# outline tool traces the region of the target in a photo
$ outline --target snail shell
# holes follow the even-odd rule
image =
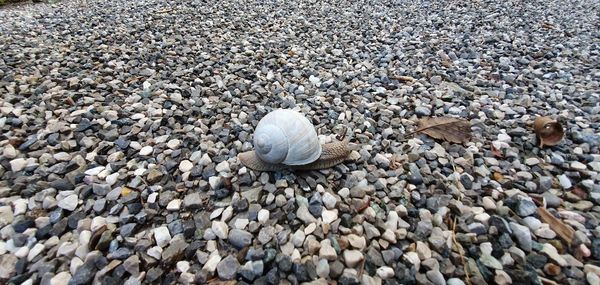
[[[253,138],[254,150],[243,152],[238,155],[240,162],[248,168],[259,171],[278,171],[286,168],[298,170],[317,170],[332,167],[344,161],[352,151],[349,145],[349,137],[344,135],[343,140],[320,145],[316,131],[310,121],[298,112],[285,109],[278,109],[266,115],[257,126]]]
[[[257,156],[262,160],[268,163],[274,164],[295,165],[302,165],[310,163],[318,159],[321,154],[322,150],[317,134],[313,126],[308,119],[296,111],[285,109],[278,109],[268,114],[260,120],[256,128],[253,139],[253,143]]]

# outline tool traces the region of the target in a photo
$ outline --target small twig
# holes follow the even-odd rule
[[[455,246],[456,247],[461,258],[461,261],[463,265],[463,269],[465,273],[466,277],[466,280],[468,285],[472,285],[470,278],[469,272],[467,267],[467,263],[465,261],[464,255],[464,251],[461,245],[457,242],[456,237],[456,230],[457,218],[458,217],[454,216],[452,228],[452,239]],[[465,190],[464,186],[459,182],[457,175],[454,175],[454,181],[459,190]],[[455,164],[453,159],[452,156],[451,156],[447,154],[447,158],[448,157],[453,168],[454,173],[456,174],[457,173]],[[462,197],[461,195],[463,194],[459,195],[458,199],[460,202]]]
[[[467,263],[465,261],[464,254],[464,250],[463,250],[461,245],[457,242],[456,237],[456,227],[457,219],[458,218],[454,217],[452,232],[452,236],[453,242],[457,249],[461,258],[461,262],[463,263],[463,269],[465,273],[466,277],[466,280],[468,285],[472,285],[470,278],[469,272],[467,267]]]

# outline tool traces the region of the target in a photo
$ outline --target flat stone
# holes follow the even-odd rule
[[[236,248],[241,249],[247,246],[248,246],[252,243],[253,235],[250,233],[244,230],[238,229],[233,229],[229,231],[229,233],[228,238],[230,243],[236,247]]]
[[[50,283],[52,285],[68,285],[71,278],[72,277],[70,273],[65,271],[64,271],[57,274],[53,277],[51,278]]]
[[[71,194],[58,201],[58,207],[69,211],[73,211],[77,208],[78,204],[78,200],[79,202],[77,195],[73,194]]]
[[[145,146],[141,148],[139,152],[139,155],[144,156],[146,156],[152,154],[153,150],[153,147],[151,146]]]
[[[360,262],[364,259],[363,253],[357,250],[345,250],[343,253],[343,257],[346,265],[349,267],[355,267]]]
[[[220,261],[217,266],[217,271],[218,275],[221,279],[228,280],[234,279],[240,265],[237,259],[230,255]]]
[[[191,161],[187,160],[182,160],[179,165],[179,170],[182,172],[187,172],[191,171],[194,165]]]

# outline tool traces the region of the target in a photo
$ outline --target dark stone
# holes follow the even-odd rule
[[[38,229],[35,235],[36,239],[38,240],[42,240],[47,239],[51,237],[50,233],[52,232],[52,225],[50,224]]]
[[[256,248],[250,247],[252,248],[249,248],[246,254],[245,259],[248,260],[255,261],[259,260],[263,260],[265,256],[265,251],[261,248]]]
[[[410,183],[415,185],[419,185],[423,183],[423,178],[421,174],[419,169],[416,164],[412,163],[409,166],[409,170],[408,179]]]
[[[205,270],[201,270],[195,273],[194,280],[196,284],[206,284],[209,278],[209,273]]]
[[[391,265],[396,260],[396,256],[393,250],[391,249],[387,250],[383,250],[381,253],[382,257],[384,261],[387,265]]]
[[[67,219],[64,219],[63,217],[63,219],[53,225],[52,229],[51,234],[57,236],[61,236],[67,229],[68,223]]]
[[[217,266],[217,272],[220,278],[222,279],[229,280],[234,279],[239,269],[240,265],[237,259],[231,255],[228,255],[228,256],[221,260]]]
[[[195,222],[191,219],[183,221],[183,233],[185,238],[188,239],[194,237],[196,231],[196,227]]]
[[[499,244],[501,248],[506,249],[510,248],[513,244],[514,243],[509,234],[507,233],[502,233],[498,238],[498,246]]]
[[[266,280],[268,284],[273,284],[271,285],[279,284],[280,282],[279,274],[278,269],[277,267],[273,267],[267,274],[266,276]]]
[[[591,249],[593,258],[597,260],[600,260],[600,239],[594,239],[592,240]]]
[[[314,263],[310,260],[308,262],[307,260],[305,264],[306,270],[307,272],[310,279],[310,280],[314,280],[318,278],[317,272],[316,271],[316,267]]]
[[[198,249],[199,250],[201,248],[206,246],[206,241],[202,240],[196,240],[192,242],[185,248],[184,254],[185,258],[189,259],[190,260],[195,258]]]
[[[248,201],[246,198],[242,198],[238,200],[237,200],[234,202],[232,204],[233,209],[237,212],[242,212],[247,210],[249,205]]]
[[[67,179],[59,179],[51,182],[50,183],[50,187],[54,188],[59,191],[72,190],[76,187]]]
[[[79,221],[85,218],[86,216],[85,212],[79,211],[78,212],[74,212],[69,215],[68,222],[68,227],[71,229],[76,229]]]
[[[352,215],[348,214],[349,213],[345,213],[341,215],[341,218],[340,225],[345,227],[347,228],[351,228],[353,225],[352,219]]]
[[[14,220],[12,224],[13,228],[16,233],[22,233],[29,228],[31,228],[35,227],[35,223],[33,219],[33,218],[25,216],[17,216]]]
[[[135,202],[133,203],[127,204],[127,206],[128,210],[131,215],[135,215],[139,213],[143,208],[143,206],[141,203]]]
[[[224,188],[220,188],[215,191],[215,198],[218,199],[222,199],[228,197],[230,195],[230,191],[228,189]]]
[[[452,195],[435,195],[433,196],[428,198],[426,203],[427,205],[427,209],[428,209],[434,213],[438,211],[440,208],[448,206],[448,205],[452,199]]]
[[[62,209],[58,208],[57,209],[51,212],[50,213],[48,216],[50,218],[50,222],[51,224],[55,224],[63,218],[63,213]]]
[[[315,217],[320,217],[322,213],[322,200],[321,195],[317,192],[315,192],[310,199],[308,209],[311,214]]]
[[[409,285],[416,284],[416,273],[417,273],[414,266],[413,267],[412,265],[410,269],[405,266],[405,265],[401,263],[397,263],[394,269],[395,273],[395,277],[397,281],[401,284],[405,284]]]
[[[78,268],[72,278],[69,284],[90,284],[97,270],[95,263],[91,260],[86,260],[86,262],[79,267]]]
[[[366,254],[366,262],[375,265],[376,267],[380,267],[385,265],[381,252],[373,247],[369,247],[369,248]]]
[[[264,255],[263,262],[266,264],[268,264],[275,260],[277,252],[276,250],[272,248],[269,248],[264,251]]]
[[[147,271],[145,281],[149,282],[153,282],[155,281],[163,275],[164,273],[160,268],[156,267],[155,267],[153,268],[152,268]]]
[[[92,186],[93,193],[98,196],[106,196],[107,193],[112,190],[110,186],[107,184],[102,184],[94,183]]]
[[[179,239],[175,238],[171,242],[167,248],[162,252],[162,264],[168,267],[172,266],[176,262],[180,260],[183,256],[184,251],[188,245],[183,239]]]
[[[421,240],[423,240],[430,236],[433,228],[432,222],[430,221],[425,220],[423,221],[419,221],[415,230],[415,235]]]
[[[541,282],[538,281],[538,276],[535,270],[522,270],[516,269],[514,270],[506,269],[507,274],[512,278],[513,284],[526,285],[541,285]]]
[[[339,284],[344,285],[356,285],[361,284],[360,280],[357,278],[359,277],[352,273],[344,273],[339,279]]]
[[[128,223],[130,224],[126,224],[120,227],[120,235],[124,237],[128,237],[134,233],[137,228],[137,223]]]
[[[309,275],[305,264],[295,263],[294,263],[292,267],[294,275],[299,282],[307,282],[311,280]]]
[[[463,174],[462,176],[461,174],[460,181],[461,183],[465,189],[470,190],[472,187],[473,182],[469,176],[470,175]]]
[[[504,233],[511,234],[512,232],[508,223],[508,222],[501,217],[496,215],[492,215],[488,221],[490,226],[495,226],[499,233]]]
[[[167,227],[172,235],[176,235],[183,232],[183,225],[181,221],[182,220],[176,219],[178,220],[173,221],[167,225]]]
[[[123,150],[127,149],[130,143],[131,142],[127,140],[123,137],[119,137],[115,142],[116,145]]]
[[[57,146],[55,145],[59,144],[59,133],[53,133],[49,135],[48,136],[46,139],[47,143],[52,146]]]
[[[281,271],[285,273],[289,272],[292,268],[292,263],[291,258],[290,256],[282,255],[278,255],[277,258],[276,262],[278,267]]]
[[[547,263],[548,259],[543,255],[538,254],[534,253],[530,253],[526,258],[528,264],[532,266],[534,268],[541,268]]]
[[[91,121],[86,118],[83,118],[78,125],[75,130],[75,132],[83,132],[92,127]]]
[[[27,150],[34,144],[38,141],[37,135],[32,135],[28,137],[26,141],[19,146],[19,150],[23,151]],[[36,149],[38,148],[37,146]]]
[[[509,197],[504,200],[506,205],[514,211],[520,216],[525,217],[533,214],[537,211],[537,207],[533,201],[520,195],[514,195]]]
[[[330,276],[332,279],[336,279],[340,276],[341,276],[345,267],[343,263],[342,265],[342,262],[338,260],[333,261],[335,262],[330,263]]]
[[[25,245],[27,241],[28,237],[27,235],[19,233],[12,235],[12,238],[14,246],[19,247],[21,247]]]
[[[108,258],[113,259],[123,260],[127,258],[133,254],[132,250],[128,248],[124,247],[120,247],[115,250],[108,255]]]
[[[252,238],[253,238],[252,234],[244,230],[236,229],[232,229],[229,233],[229,237],[228,239],[230,243],[238,249],[241,249],[251,244],[252,242]]]

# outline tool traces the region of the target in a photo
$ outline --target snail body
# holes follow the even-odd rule
[[[269,113],[258,122],[253,138],[254,150],[245,152],[238,155],[242,164],[251,169],[259,171],[275,171],[284,169],[313,170],[331,167],[344,161],[351,151],[348,146],[350,138],[321,145],[314,127],[306,117],[296,111],[285,109],[279,109]]]

